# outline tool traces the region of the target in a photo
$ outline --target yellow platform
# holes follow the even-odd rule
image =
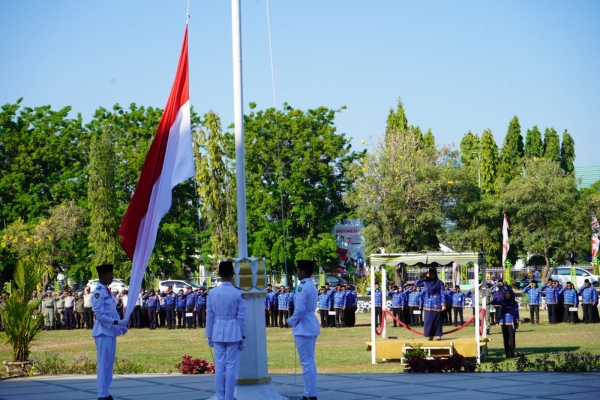
[[[437,340],[429,341],[425,338],[420,338],[416,339],[381,339],[376,341],[376,359],[403,359],[403,348],[405,345],[413,347],[419,345],[423,347],[448,347],[452,346],[454,354],[459,354],[465,357],[477,357],[477,345],[474,338],[456,338],[448,340]],[[488,338],[480,338],[481,348],[481,355],[487,354],[487,346]],[[371,341],[367,342],[367,352],[372,350]]]

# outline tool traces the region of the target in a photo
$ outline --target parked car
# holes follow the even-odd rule
[[[166,280],[162,281],[159,281],[159,291],[161,292],[166,291],[169,286],[171,286],[174,292],[178,292],[181,288],[186,292],[188,287],[192,287],[194,291],[200,288],[200,286],[192,282],[181,280]]]
[[[115,278],[109,287],[113,292],[116,291],[120,292],[123,290],[128,290],[129,286],[125,283],[125,281],[121,279]],[[86,286],[89,286],[91,291],[93,291],[96,287],[98,283],[98,279],[91,279],[93,280],[89,280]]]
[[[341,285],[348,283],[345,279],[341,278],[336,275],[330,274],[326,274],[325,277],[326,283],[329,283],[331,287],[335,287],[338,283]],[[319,281],[319,274],[313,274],[312,277],[313,282],[319,287],[320,286]]]
[[[585,279],[589,279],[590,283],[594,286],[598,286],[600,280],[600,276],[592,274],[584,269],[579,267],[575,267],[576,273],[576,284],[578,288],[583,287]],[[551,277],[553,280],[557,280],[560,284],[564,286],[568,281],[571,281],[571,267],[557,267],[554,271]]]

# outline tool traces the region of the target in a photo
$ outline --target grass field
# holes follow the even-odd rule
[[[117,359],[128,359],[132,362],[144,365],[147,372],[166,373],[169,369],[177,373],[175,366],[184,354],[212,361],[211,353],[204,337],[204,329],[188,330],[168,330],[162,328],[155,330],[131,330],[127,335],[118,338]],[[371,365],[371,353],[366,351],[365,341],[370,341],[369,314],[357,315],[357,326],[353,328],[335,329],[323,329],[317,342],[316,361],[320,373],[391,373],[403,371],[403,366],[396,361]],[[543,322],[539,325],[522,324],[517,333],[517,351],[530,355],[567,351],[572,352],[588,351],[600,355],[600,324],[556,325],[551,326]],[[41,332],[32,349],[32,359],[42,359],[47,352],[61,352],[61,356],[68,360],[82,355],[95,359],[95,346],[90,330],[61,331]],[[275,374],[301,372],[295,353],[291,329],[267,328],[267,339],[269,372]],[[489,347],[490,358],[483,366],[486,370],[493,361],[504,361],[504,353],[500,328],[492,326]],[[413,339],[419,337],[403,328],[393,328],[388,326],[388,335],[393,335],[401,339]],[[449,339],[463,337],[474,337],[474,329],[472,325],[446,337]],[[2,343],[0,347],[0,360],[11,360],[10,348]],[[5,341],[4,335],[0,332],[0,340]]]

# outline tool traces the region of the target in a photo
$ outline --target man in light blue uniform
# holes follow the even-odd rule
[[[93,329],[92,335],[95,341],[97,350],[97,378],[98,400],[113,400],[109,392],[112,381],[116,350],[116,336],[122,335],[127,332],[127,321],[120,319],[116,309],[115,301],[110,290],[107,286],[111,284],[113,280],[113,266],[109,264],[105,264],[97,267],[99,281],[93,293],[92,300],[93,309],[96,319]]]
[[[295,342],[302,368],[304,383],[304,395],[301,400],[317,400],[317,371],[314,357],[316,340],[320,332],[319,323],[315,315],[315,311],[317,304],[317,290],[312,280],[311,275],[313,274],[314,262],[311,260],[301,260],[297,262],[297,276],[300,282],[294,295],[294,301],[295,307],[294,314],[286,321],[292,328],[292,332],[295,338]]]
[[[231,261],[227,261],[219,263],[219,274],[222,284],[210,290],[207,297],[207,314],[205,334],[210,347],[214,347],[215,371],[215,391],[218,400],[233,400],[238,370],[239,353],[244,347],[245,333],[246,303],[241,290],[233,286],[231,282],[234,275],[233,265]]]

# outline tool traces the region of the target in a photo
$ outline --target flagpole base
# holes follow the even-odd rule
[[[278,393],[270,382],[268,383],[248,385],[237,385],[234,393],[234,397],[238,400],[287,400],[288,398],[282,396]],[[218,400],[215,394],[209,400]]]

